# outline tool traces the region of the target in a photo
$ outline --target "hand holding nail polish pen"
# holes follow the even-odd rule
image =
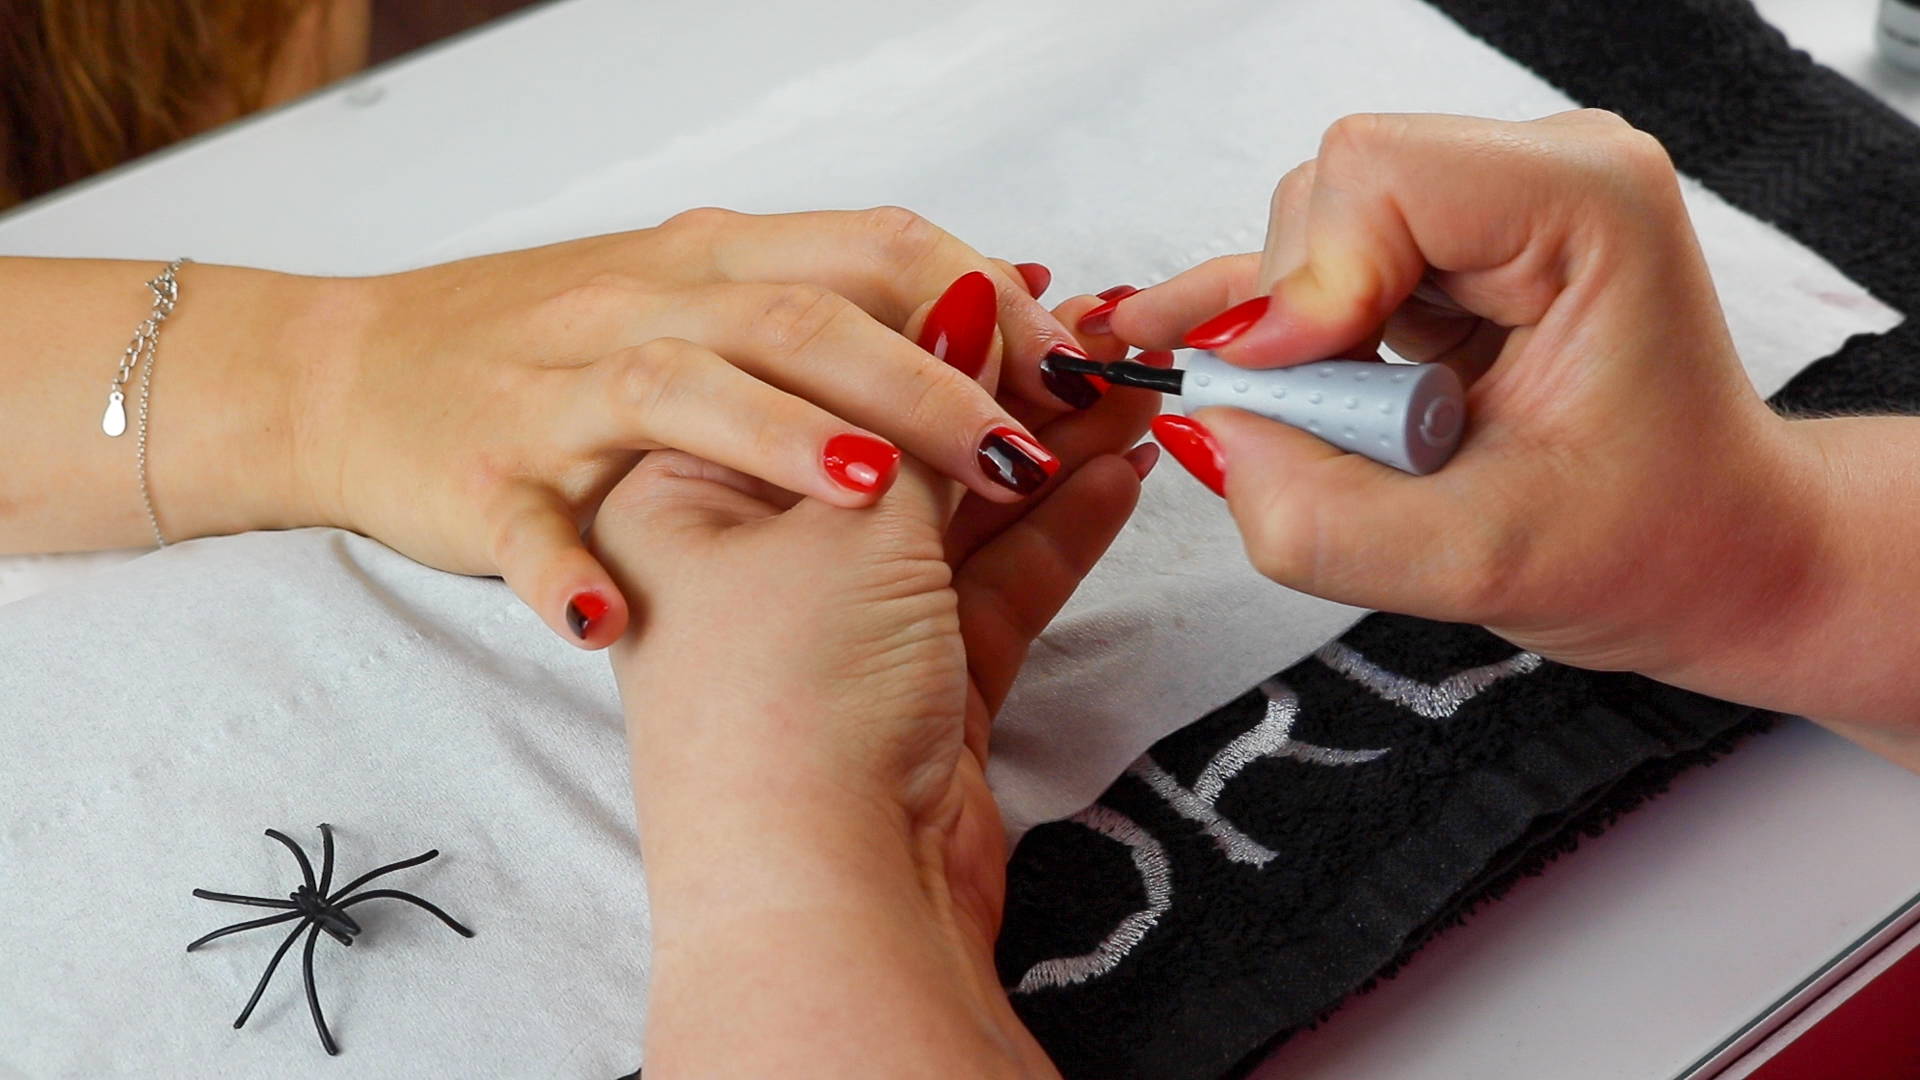
[[[1441,364],[1387,364],[1374,361],[1328,360],[1275,369],[1254,370],[1234,366],[1209,352],[1197,351],[1183,371],[1123,361],[1107,364],[1065,356],[1048,359],[1062,370],[1098,376],[1114,384],[1145,388],[1179,396],[1185,413],[1209,406],[1232,406],[1305,430],[1331,444],[1417,476],[1432,473],[1449,461],[1462,436],[1465,417],[1464,390],[1455,372]]]

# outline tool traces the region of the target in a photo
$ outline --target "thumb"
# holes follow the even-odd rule
[[[565,641],[585,649],[601,649],[617,639],[627,626],[628,610],[624,596],[602,564],[589,552],[567,505],[553,490],[529,482],[516,482],[492,504],[487,526],[493,539],[491,554],[494,567],[511,589]]]
[[[1343,603],[1450,621],[1486,620],[1487,587],[1495,583],[1513,546],[1501,540],[1499,516],[1478,512],[1468,494],[1475,463],[1467,462],[1428,477],[1415,477],[1332,446],[1303,431],[1233,408],[1208,408],[1189,418],[1195,442],[1210,443],[1224,478],[1224,493],[1251,562],[1262,574],[1286,586]],[[1184,465],[1194,449],[1170,444],[1169,448]]]

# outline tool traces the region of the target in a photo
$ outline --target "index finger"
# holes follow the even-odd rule
[[[699,231],[712,256],[712,269],[722,280],[816,284],[838,292],[890,327],[901,331],[916,311],[943,292],[951,282],[974,270],[994,279],[1004,354],[1000,378],[1006,389],[1027,400],[1059,407],[1040,379],[1039,362],[1058,347],[1076,348],[1074,335],[1032,296],[1024,279],[912,211],[894,206],[856,211],[825,211],[757,216],[714,210],[681,215],[668,226]],[[992,390],[996,385],[991,371],[982,378]]]

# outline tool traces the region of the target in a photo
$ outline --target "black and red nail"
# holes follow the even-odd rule
[[[1002,426],[992,429],[982,441],[975,456],[986,477],[1003,486],[1020,494],[1031,494],[1045,484],[1059,469],[1059,460],[1033,439],[1011,428]]]
[[[1054,345],[1041,362],[1039,368],[1043,384],[1052,395],[1072,408],[1084,410],[1098,403],[1102,396],[1102,390],[1085,375],[1077,372],[1062,370],[1057,364],[1056,357],[1067,357],[1086,361],[1087,354],[1076,347],[1062,343]]]
[[[608,611],[610,605],[602,596],[593,592],[582,592],[574,596],[567,604],[565,615],[567,624],[576,637],[584,641],[597,623]]]

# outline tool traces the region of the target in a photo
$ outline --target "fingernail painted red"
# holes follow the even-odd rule
[[[826,471],[835,482],[850,490],[862,493],[872,493],[882,490],[889,485],[900,460],[900,451],[889,442],[869,435],[857,433],[844,433],[827,440],[821,460]]]
[[[1151,430],[1162,446],[1196,478],[1216,494],[1224,498],[1224,457],[1212,434],[1191,418],[1173,414],[1162,414],[1152,421]]]
[[[1185,337],[1185,344],[1193,348],[1213,349],[1225,346],[1263,318],[1269,310],[1271,297],[1261,296],[1234,306],[1190,330]]]
[[[1044,265],[1036,262],[1014,263],[1015,269],[1019,272],[1030,294],[1034,299],[1038,299],[1046,292],[1052,280],[1052,271]]]
[[[567,605],[565,616],[568,626],[579,639],[586,640],[593,627],[607,612],[610,606],[606,599],[594,592],[583,592],[574,595]]]
[[[1009,427],[993,428],[982,441],[976,454],[978,464],[989,479],[1020,494],[1031,494],[1058,472],[1060,461],[1049,451],[1031,438]]]
[[[1162,449],[1155,443],[1143,443],[1129,451],[1123,456],[1134,469],[1139,479],[1143,481],[1149,476],[1159,461]]]
[[[1117,308],[1119,299],[1107,301],[1089,310],[1081,316],[1076,326],[1079,332],[1087,334],[1105,334],[1111,330],[1111,316]]]
[[[1124,284],[1114,286],[1095,294],[1100,299],[1104,301],[1110,301],[1122,299],[1140,291],[1139,289],[1133,286]]]
[[[1136,355],[1133,360],[1144,365],[1160,368],[1172,368],[1174,361],[1174,356],[1171,351],[1159,350],[1144,351]]]
[[[983,272],[973,271],[955,280],[934,304],[920,333],[918,344],[925,350],[971,378],[979,376],[987,360],[997,319],[997,297],[992,280]]]

